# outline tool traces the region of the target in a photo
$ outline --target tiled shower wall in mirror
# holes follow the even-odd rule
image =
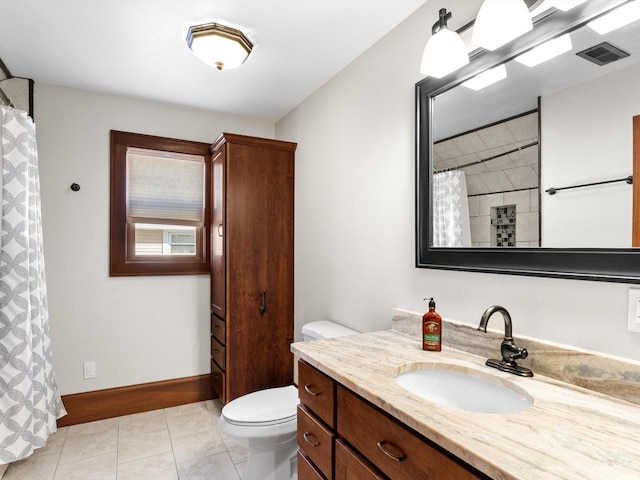
[[[499,247],[536,247],[540,245],[539,221],[539,136],[538,111],[532,111],[468,132],[463,133],[436,143],[433,148],[433,166],[435,171],[458,169],[464,171],[467,185],[472,245],[482,247],[494,246]],[[515,204],[516,211],[513,232],[514,242],[496,227],[495,212],[492,226],[492,207],[508,207]]]

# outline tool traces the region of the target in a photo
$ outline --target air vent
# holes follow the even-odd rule
[[[630,56],[628,53],[618,48],[607,42],[602,43],[594,46],[577,53],[575,54],[587,60],[600,66],[606,65],[623,58]]]

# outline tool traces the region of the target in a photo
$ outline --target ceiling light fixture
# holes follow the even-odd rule
[[[532,30],[532,22],[528,8],[523,0],[485,0],[481,6],[474,24],[473,39],[473,43],[488,50],[494,50],[501,46],[531,30]]]
[[[432,26],[432,34],[427,43],[421,61],[420,72],[425,75],[440,78],[456,70],[469,63],[469,58],[465,44],[459,35],[455,32],[447,28],[447,22],[452,16],[451,12],[447,12],[444,8],[439,10],[439,20]]]
[[[214,66],[219,70],[236,68],[245,62],[252,50],[253,45],[249,39],[239,30],[223,25],[215,23],[209,23],[190,27],[189,28],[186,40],[188,45],[192,52],[206,64],[210,66]]]
[[[461,84],[463,86],[477,91],[482,89],[507,77],[506,66],[503,64],[485,71],[466,81]]]
[[[625,4],[598,18],[587,24],[591,29],[602,35],[640,19],[640,0],[636,0]]]
[[[572,43],[570,34],[566,34],[557,38],[549,40],[521,55],[515,58],[516,61],[529,67],[533,67],[558,56],[572,49]]]

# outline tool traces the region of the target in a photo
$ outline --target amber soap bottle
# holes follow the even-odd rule
[[[423,315],[423,350],[430,351],[441,351],[442,331],[442,320],[440,315],[435,310],[436,305],[433,297],[429,297],[429,311]]]

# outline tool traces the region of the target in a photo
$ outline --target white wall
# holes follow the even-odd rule
[[[429,2],[279,122],[276,127],[276,137],[300,143],[296,154],[295,301],[296,333],[305,322],[323,318],[332,319],[358,330],[367,331],[389,328],[392,307],[399,307],[422,311],[426,309],[425,296],[435,296],[438,310],[444,317],[477,325],[483,311],[492,304],[503,304],[512,314],[515,335],[526,335],[640,360],[640,335],[627,332],[627,285],[620,284],[421,269],[415,269],[414,212],[414,83],[421,78],[418,71],[421,55],[432,24],[436,21],[441,2]],[[469,11],[478,5],[464,0],[452,0],[445,3],[454,14],[453,29],[458,28],[470,19]],[[498,317],[492,320],[490,327],[503,328]]]
[[[543,167],[541,171],[542,192],[551,187],[560,187],[627,177],[633,173],[633,116],[640,115],[640,91],[637,86],[640,75],[640,66],[636,65],[542,97],[541,104],[542,126],[541,130]],[[606,185],[563,191],[552,196],[542,193],[543,223],[542,227],[543,245],[547,247],[603,247],[630,248],[632,235],[632,187],[623,182]]]
[[[67,394],[209,373],[209,276],[108,277],[109,210],[109,133],[111,129],[205,142],[211,142],[223,131],[274,138],[274,124],[256,120],[35,83],[35,108],[41,180],[44,242],[54,366],[61,393]],[[97,362],[97,379],[83,380],[83,362]],[[69,187],[75,181],[82,189],[75,194]]]

